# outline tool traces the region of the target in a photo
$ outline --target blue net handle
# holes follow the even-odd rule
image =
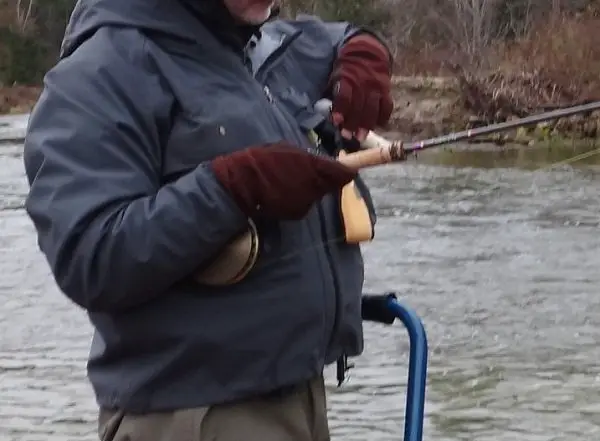
[[[406,404],[404,430],[404,437],[403,441],[422,441],[423,430],[426,385],[428,346],[427,337],[425,329],[421,320],[414,311],[394,298],[388,299],[388,306],[393,313],[404,325],[408,331],[410,346],[410,353],[408,373],[408,384],[406,396]]]

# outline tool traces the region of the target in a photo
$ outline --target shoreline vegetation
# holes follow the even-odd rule
[[[426,21],[416,8],[422,6],[425,0],[415,0],[411,14],[422,18],[423,24],[414,20],[409,32],[405,22],[403,37],[399,35],[398,5],[384,25],[380,23],[383,5],[372,1],[367,5],[357,0],[352,5],[360,5],[344,16],[348,10],[320,11],[324,4],[314,0],[297,6],[326,18],[355,20],[351,13],[364,15],[364,8],[369,7],[371,24],[387,37],[395,58],[393,85],[395,109],[387,131],[397,133],[407,140],[421,139],[589,102],[600,100],[600,47],[595,36],[600,28],[600,1],[580,0],[577,7],[568,1],[548,0],[545,9],[539,6],[544,0],[507,0],[499,3],[505,9],[506,5],[521,6],[519,20],[511,16],[509,28],[503,15],[491,6],[493,2],[481,0],[481,8],[465,9],[467,5],[473,6],[478,0],[440,0],[448,9],[448,14],[436,18],[453,17],[448,25],[454,32],[445,36],[430,34],[441,31],[426,28]],[[512,144],[530,145],[546,142],[571,143],[577,140],[594,140],[600,135],[600,112],[590,112],[472,140],[477,143]],[[8,58],[8,64],[0,62],[0,115],[28,113],[39,96],[42,75],[56,56],[53,52],[35,75],[28,76],[25,67],[14,68],[20,62],[15,54],[28,54],[22,47]],[[26,23],[21,23],[21,34],[28,37]],[[68,10],[69,0],[60,0]],[[62,29],[55,30],[54,35],[61,35]],[[446,43],[433,44],[436,38]],[[33,65],[33,61],[21,64],[25,66]],[[12,81],[3,80],[3,73]],[[414,0],[403,0],[408,5]],[[517,30],[516,22],[523,23]],[[0,37],[3,23],[0,19]],[[286,11],[291,15],[299,11]]]
[[[508,120],[555,109],[562,106],[549,104],[531,108],[530,112],[525,111],[495,114],[490,115],[489,110],[482,108],[472,108],[472,98],[464,95],[460,79],[447,76],[393,76],[393,90],[395,106],[389,125],[385,131],[397,134],[406,140],[424,139],[466,129]],[[594,140],[600,133],[600,112],[594,111],[587,114],[578,115],[507,131],[466,141],[470,143],[490,143],[498,145],[510,144],[531,145],[541,143],[557,143],[562,144],[579,140]],[[0,115],[23,114],[29,113],[36,101],[41,90],[39,86],[16,86],[0,88]],[[488,83],[478,90],[477,94],[494,93],[495,86]],[[579,104],[587,101],[571,102],[567,106]],[[507,108],[500,107],[497,111],[501,112]],[[516,93],[509,88],[505,88],[510,93]],[[499,81],[492,76],[491,80]],[[476,82],[477,87],[482,87]]]

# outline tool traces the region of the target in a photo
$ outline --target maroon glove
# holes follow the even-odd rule
[[[244,213],[249,217],[262,216],[276,218],[283,220],[297,220],[305,216],[313,204],[328,193],[340,189],[356,177],[357,172],[328,157],[320,157],[282,142],[270,145],[253,147],[227,155],[218,157],[212,161],[212,168],[218,180],[228,191]]]
[[[333,88],[333,99],[332,114],[334,122],[350,132],[358,132],[360,128],[365,132],[378,126],[383,127],[390,118],[393,108],[393,101],[391,95],[391,65],[388,50],[374,37],[367,34],[360,34],[348,40],[341,49],[336,60],[330,80],[330,84]]]

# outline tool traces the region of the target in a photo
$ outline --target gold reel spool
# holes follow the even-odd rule
[[[248,229],[242,234],[238,236],[224,248],[222,252],[217,256],[210,265],[198,272],[195,276],[195,280],[199,283],[212,286],[222,286],[236,283],[243,279],[251,270],[255,264],[258,258],[259,248],[259,239],[257,227],[253,221],[249,218],[248,223]]]

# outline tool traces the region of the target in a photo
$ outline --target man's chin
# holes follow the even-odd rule
[[[273,4],[263,11],[250,11],[242,17],[240,17],[241,21],[242,21],[246,24],[253,25],[261,25],[267,21],[270,17],[273,9]]]

